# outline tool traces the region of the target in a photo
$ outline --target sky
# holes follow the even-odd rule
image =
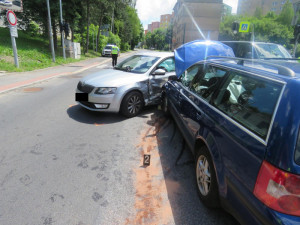
[[[149,24],[156,21],[160,21],[160,15],[167,14],[171,14],[177,0],[137,0],[136,7],[138,14],[139,17],[142,23],[145,30],[148,28],[148,24]],[[236,13],[237,5],[238,0],[223,0],[224,3],[229,5],[233,7],[233,13]]]

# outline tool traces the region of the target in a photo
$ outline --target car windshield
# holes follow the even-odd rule
[[[112,46],[106,46],[105,49],[112,49]]]
[[[285,48],[279,45],[272,44],[268,44],[258,43],[260,44],[255,44],[257,48],[257,52],[259,56],[259,58],[292,58],[290,54],[289,54]]]
[[[154,64],[154,63],[158,61],[159,57],[151,56],[140,55],[137,55],[133,56],[120,63],[114,67],[116,69],[125,71],[129,72],[138,73],[144,73],[148,71]]]

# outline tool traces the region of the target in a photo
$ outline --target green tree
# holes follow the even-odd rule
[[[261,7],[257,7],[254,13],[254,17],[257,17],[255,18],[261,19],[263,16],[262,8]]]
[[[260,41],[271,42],[281,44],[290,47],[290,41],[293,37],[293,29],[289,24],[289,26],[282,24],[276,15],[272,13],[268,13],[268,14],[260,19],[253,17],[235,16],[231,15],[224,18],[224,20],[220,25],[220,29],[219,40],[243,40],[250,41],[251,33],[240,33],[234,34],[232,30],[232,23],[235,21],[248,21],[251,23],[251,27],[250,31],[253,32],[253,28],[254,26],[255,41]]]
[[[291,4],[288,0],[284,5],[280,14],[277,20],[282,24],[287,26],[291,26],[291,23],[294,16],[294,11],[292,3]]]

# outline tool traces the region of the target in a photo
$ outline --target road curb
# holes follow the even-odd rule
[[[66,72],[58,73],[47,75],[42,76],[37,78],[29,79],[25,81],[18,82],[0,87],[0,94],[16,89],[30,85],[40,82],[44,81],[57,77],[69,75],[73,75],[79,73],[80,73],[91,68],[101,65],[111,60],[109,59],[107,59],[100,63],[93,63],[89,65],[88,65],[81,69],[73,72]]]

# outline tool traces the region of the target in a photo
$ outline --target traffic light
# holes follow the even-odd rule
[[[234,21],[232,25],[232,29],[234,34],[238,33],[240,24],[238,23],[240,22]]]

